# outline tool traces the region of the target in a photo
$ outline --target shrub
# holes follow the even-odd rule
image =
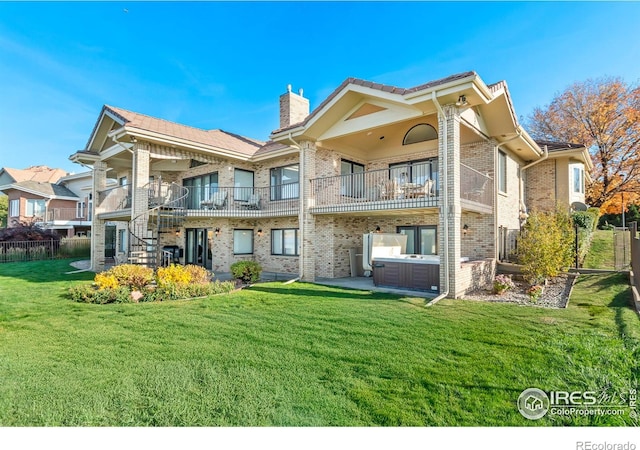
[[[197,284],[206,284],[210,282],[212,278],[213,274],[203,267],[194,265],[186,265],[184,267],[191,276],[191,282]]]
[[[186,286],[193,280],[190,272],[184,266],[172,264],[171,266],[158,268],[156,277],[157,285],[160,287],[172,285],[181,286]]]
[[[503,294],[504,292],[515,287],[515,285],[512,280],[510,275],[500,274],[495,277],[493,285],[494,292],[499,295]]]
[[[528,296],[529,296],[531,301],[535,303],[537,303],[543,292],[543,286],[539,285],[532,285],[527,291]]]
[[[129,288],[123,287],[106,289],[96,289],[91,286],[85,285],[80,285],[70,288],[69,293],[72,299],[77,302],[102,304],[115,303],[128,303],[132,301]]]
[[[121,286],[125,286],[135,290],[140,290],[153,281],[154,277],[153,269],[138,265],[128,264],[116,265],[105,273],[115,276]]]
[[[526,280],[533,284],[543,284],[546,279],[557,276],[560,271],[570,266],[573,260],[573,232],[569,216],[566,211],[559,208],[555,212],[541,212],[533,211],[528,218],[518,244],[518,258],[523,267],[522,270]]]
[[[234,278],[238,279],[246,283],[249,282],[254,282],[259,281],[262,270],[261,266],[257,262],[253,261],[239,261],[232,264],[230,268]]]
[[[104,272],[106,273],[99,273],[95,275],[94,281],[97,286],[99,290],[110,289],[114,289],[119,287],[119,283],[117,279],[114,275]]]

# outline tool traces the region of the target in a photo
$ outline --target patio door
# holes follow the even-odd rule
[[[107,258],[111,258],[115,256],[116,244],[116,226],[108,225],[105,228],[105,247],[104,245],[105,251],[104,256]]]
[[[192,264],[204,267],[210,270],[212,269],[213,232],[211,229],[203,228],[187,228],[186,233],[185,264]]]
[[[397,226],[397,232],[401,234],[407,235],[407,240],[406,253],[410,254],[433,255],[437,255],[437,232],[436,226]]]

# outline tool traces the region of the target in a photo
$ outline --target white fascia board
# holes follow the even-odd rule
[[[38,196],[42,197],[44,199],[54,199],[65,200],[78,201],[79,199],[78,197],[60,196],[47,194],[30,189],[24,187],[11,184],[12,185],[8,185],[0,186],[0,191],[7,189],[12,189]]]
[[[318,138],[318,141],[328,140],[329,139],[352,134],[360,132],[365,130],[372,129],[391,124],[420,117],[422,116],[422,112],[418,110],[404,107],[402,110],[398,109],[388,109],[364,116],[348,120],[349,121],[342,120],[336,123]]]
[[[228,157],[244,161],[248,161],[252,156],[222,148],[198,143],[184,139],[174,137],[159,133],[132,127],[126,127],[126,133],[139,138],[163,143],[171,147],[172,146],[181,147],[186,149],[199,151]]]
[[[100,159],[103,160],[116,156],[122,153],[126,152],[126,151],[123,147],[119,145],[114,143],[114,145],[112,146],[100,153]],[[122,144],[126,146],[128,145],[133,146],[133,144]]]
[[[250,158],[250,162],[258,162],[292,154],[297,154],[299,150],[291,146],[286,148],[275,151],[259,155],[255,157]]]
[[[474,81],[479,77],[474,74],[461,79],[453,80],[449,82],[433,86],[414,92],[406,94],[403,96],[406,101],[410,101],[411,103],[423,101],[425,100],[421,97],[427,97],[431,98],[432,92],[435,91],[444,95],[456,92],[461,90],[470,88]]]

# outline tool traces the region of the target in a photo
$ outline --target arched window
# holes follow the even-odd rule
[[[437,139],[437,132],[434,127],[428,124],[418,124],[414,126],[408,131],[404,137],[403,141],[403,145],[407,145],[431,140]]]

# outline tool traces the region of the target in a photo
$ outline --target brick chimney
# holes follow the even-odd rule
[[[280,96],[280,128],[285,128],[289,126],[303,121],[309,114],[309,100],[303,97],[303,91],[301,88],[298,94],[293,93],[291,85],[287,85],[287,92]]]

